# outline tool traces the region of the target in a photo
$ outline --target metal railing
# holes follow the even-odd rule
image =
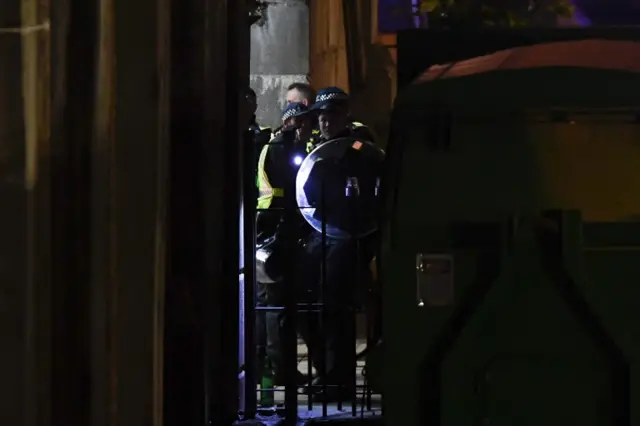
[[[255,165],[253,141],[248,139],[245,152],[244,167],[244,289],[244,364],[242,370],[241,397],[244,409],[239,415],[244,421],[263,416],[280,415],[288,420],[303,417],[328,417],[339,413],[343,416],[363,417],[375,412],[380,415],[381,398],[369,388],[363,363],[367,350],[375,345],[380,336],[379,320],[373,317],[375,312],[379,315],[379,293],[374,287],[373,277],[365,272],[362,243],[358,240],[343,243],[353,246],[349,249],[353,271],[349,271],[353,280],[345,297],[353,300],[340,302],[340,316],[343,320],[344,342],[351,342],[353,350],[348,352],[350,369],[348,382],[330,383],[327,377],[327,331],[335,333],[337,329],[328,330],[329,321],[336,322],[334,304],[331,314],[327,307],[327,292],[336,290],[329,288],[327,258],[329,251],[336,243],[327,233],[327,223],[323,208],[325,191],[321,189],[322,199],[320,204],[321,232],[313,229],[301,219],[302,210],[315,207],[307,206],[299,207],[295,201],[295,183],[293,178],[288,188],[284,188],[284,201],[279,207],[256,209]],[[275,283],[261,284],[261,290],[270,293],[265,286],[280,286],[281,294],[276,303],[268,297],[257,305],[256,256],[256,212],[262,215],[275,215],[282,219],[280,226],[281,249],[287,253],[282,264],[282,279]],[[269,345],[275,339],[280,346],[282,358],[276,382],[269,385],[270,366],[265,348],[259,348],[259,343]],[[315,263],[319,273],[311,271],[315,261],[304,262],[306,246],[310,240],[320,244],[320,259]],[[356,315],[364,315],[366,322],[365,337],[357,349]],[[273,324],[274,318],[266,319],[267,314],[275,316],[280,327],[257,331],[256,327],[267,327],[266,322]],[[277,332],[278,336],[263,336],[271,342],[257,342],[258,333]],[[309,383],[301,383],[301,374],[305,374]],[[375,260],[376,248],[369,248]],[[256,320],[262,315],[264,323]]]

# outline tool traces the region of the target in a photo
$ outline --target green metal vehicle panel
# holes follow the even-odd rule
[[[383,278],[384,393],[385,423],[392,425],[474,426],[479,425],[582,425],[607,426],[640,425],[639,361],[640,353],[640,129],[632,114],[640,108],[634,87],[640,83],[640,76],[595,70],[547,70],[492,75],[422,87],[400,95],[394,111],[394,135],[388,148],[389,174],[387,181],[389,222],[384,232],[381,271]],[[441,114],[444,103],[451,117],[450,142],[444,147],[430,142],[433,135],[429,120],[435,104]],[[512,78],[511,89],[530,83],[530,88],[489,102],[485,109],[480,101],[505,78]],[[569,115],[581,109],[578,119],[555,120],[553,115],[559,108]],[[542,93],[535,80],[545,77],[548,88],[557,85],[557,93]],[[579,92],[579,82],[603,83],[589,86],[590,94]],[[541,114],[549,120],[530,120]],[[562,89],[560,80],[573,82]]]

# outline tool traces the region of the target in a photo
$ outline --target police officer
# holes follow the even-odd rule
[[[310,139],[313,131],[312,122],[312,116],[309,109],[303,104],[299,102],[288,103],[282,113],[282,126],[278,128],[267,145],[263,147],[258,158],[258,186],[259,192],[258,209],[265,209],[270,207],[275,199],[281,198],[283,196],[281,187],[272,185],[272,177],[280,174],[285,170],[288,176],[291,161],[295,167],[300,165],[306,153],[306,145]],[[292,159],[284,158],[285,146],[285,138],[294,138],[294,151],[298,154]]]
[[[287,89],[286,96],[286,102],[288,103],[299,102],[310,108],[314,104],[316,97],[316,92],[310,84],[299,82],[291,84]],[[319,136],[319,132],[317,122],[317,116],[313,115],[311,123],[312,129],[312,134],[307,143],[307,151],[310,152],[314,145],[313,140]]]
[[[262,126],[258,124],[256,120],[257,98],[255,91],[250,88],[248,88],[245,95],[245,100],[248,106],[247,110],[249,115],[248,120],[248,130],[254,139],[255,151],[256,163],[263,147],[268,143],[272,136],[272,129],[267,126]]]
[[[355,319],[354,309],[357,303],[355,295],[358,291],[354,284],[364,277],[369,277],[369,266],[374,254],[375,235],[371,235],[364,240],[332,238],[314,230],[304,239],[304,249],[301,261],[301,273],[298,280],[316,288],[316,292],[325,309],[324,319],[311,328],[320,332],[308,334],[306,340],[311,341],[313,361],[319,375],[313,380],[315,394],[314,399],[320,401],[346,401],[355,394],[355,336],[353,332]],[[351,120],[349,113],[349,97],[342,89],[330,87],[319,91],[311,110],[317,114],[320,134],[312,143],[316,147],[331,140],[344,137],[354,137],[367,141],[373,142],[373,135],[366,126]],[[335,174],[329,169],[326,182],[337,187],[337,191],[344,194],[344,181],[337,182]],[[325,393],[320,393],[322,383],[328,385]],[[324,209],[333,203],[329,199]],[[322,347],[326,348],[324,352],[317,349]],[[322,291],[317,290],[323,285]]]
[[[351,116],[350,105],[350,97],[345,91],[337,87],[327,87],[318,91],[315,102],[310,110],[317,115],[318,121],[318,133],[312,142],[314,145],[309,147],[310,149],[325,141],[341,137],[346,137],[350,136],[358,138],[374,143],[376,138],[372,130],[367,126],[358,121],[354,121]]]
[[[286,96],[286,102],[289,103],[299,102],[310,108],[313,103],[314,103],[316,95],[315,91],[312,86],[307,83],[297,82],[288,86]]]
[[[282,116],[283,126],[274,136],[270,143],[263,147],[258,160],[258,184],[259,190],[258,207],[259,211],[258,228],[258,247],[268,243],[270,256],[268,261],[258,262],[258,306],[284,306],[285,302],[282,273],[287,263],[286,258],[292,255],[282,238],[283,222],[284,217],[283,212],[274,209],[296,208],[295,204],[286,206],[285,188],[293,186],[298,168],[306,155],[306,141],[310,138],[312,127],[308,109],[303,103],[289,103],[283,111]],[[283,311],[261,311],[257,313],[258,341],[258,359],[266,355],[276,385],[284,385],[284,376],[282,346],[282,325],[286,318]],[[297,383],[302,384],[308,379],[298,371]],[[299,223],[289,225],[301,229],[305,227],[304,221],[299,217]],[[295,194],[291,194],[291,201],[295,202]],[[264,211],[273,207],[274,211]]]
[[[301,103],[310,108],[315,101],[316,96],[316,92],[310,84],[302,82],[296,82],[288,86],[286,94],[286,103]],[[312,117],[312,133],[315,138],[320,133],[317,129],[317,122],[316,117]]]

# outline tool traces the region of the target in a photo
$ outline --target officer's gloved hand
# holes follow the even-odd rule
[[[281,134],[284,144],[290,143],[290,146],[297,145],[302,143],[306,143],[310,135],[310,131],[302,126],[296,125],[291,125],[282,129]]]
[[[296,132],[297,128],[294,126],[288,126],[284,128],[281,131],[280,135],[279,135],[283,142],[288,143],[286,142],[291,142],[291,143],[295,141]]]

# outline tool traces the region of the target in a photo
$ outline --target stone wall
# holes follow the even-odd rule
[[[363,45],[360,50],[363,56],[365,67],[364,86],[358,90],[350,89],[346,58],[347,56],[341,0],[277,0],[269,2],[263,18],[251,27],[251,86],[258,95],[257,119],[260,124],[279,127],[281,110],[284,106],[286,89],[293,82],[310,82],[316,89],[328,86],[339,86],[351,93],[353,114],[355,118],[372,126],[382,141],[386,140],[389,114],[395,95],[396,78],[395,63],[392,50],[377,40],[376,15],[377,0],[364,0],[360,8],[362,15],[360,20]]]
[[[309,10],[306,0],[271,0],[268,4],[263,18],[251,27],[251,42],[250,85],[256,91],[258,98],[258,106],[257,117],[259,124],[279,127],[281,110],[284,106],[286,90],[291,83],[308,81],[309,67]]]

